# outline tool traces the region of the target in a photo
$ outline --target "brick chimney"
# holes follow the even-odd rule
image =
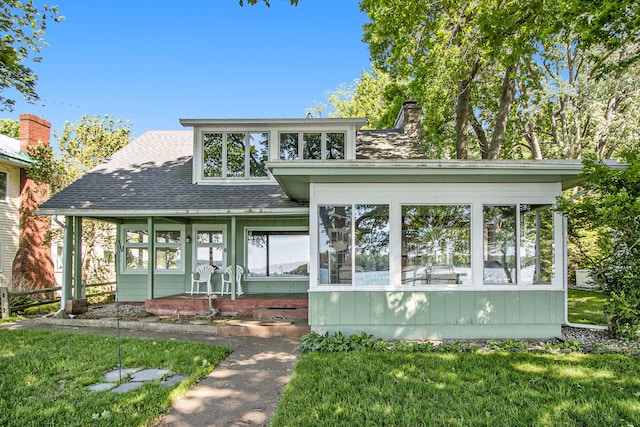
[[[23,167],[21,171],[20,190],[20,222],[19,247],[13,262],[13,288],[19,290],[29,290],[53,287],[55,283],[54,268],[49,245],[45,240],[50,227],[50,219],[45,216],[39,216],[34,214],[39,205],[49,198],[49,185],[35,181],[27,176],[27,171]],[[49,145],[51,124],[46,120],[32,114],[20,114],[20,146],[22,151],[27,152],[29,147],[41,144]]]
[[[421,107],[414,101],[409,100],[404,102],[396,119],[394,127],[401,130],[404,133],[410,135],[419,135],[420,131],[421,111]]]

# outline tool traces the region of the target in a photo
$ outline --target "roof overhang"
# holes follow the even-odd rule
[[[78,216],[114,220],[124,218],[149,218],[147,217],[178,218],[213,217],[218,216],[267,216],[271,215],[286,216],[304,216],[308,215],[309,211],[308,207],[292,208],[273,208],[251,209],[234,209],[214,210],[210,209],[166,210],[112,210],[94,209],[89,207],[85,208],[39,208],[36,214],[43,215]]]
[[[487,183],[561,183],[563,189],[572,188],[581,182],[582,162],[578,160],[544,161],[472,161],[450,160],[418,160],[414,161],[400,160],[367,160],[345,161],[272,161],[267,163],[268,168],[287,195],[295,200],[309,201],[309,183]],[[610,166],[617,167],[622,165],[612,162]]]

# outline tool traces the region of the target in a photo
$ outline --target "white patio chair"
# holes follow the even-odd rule
[[[211,277],[217,267],[210,265],[200,265],[191,275],[191,296],[194,292],[194,286],[196,289],[196,294],[200,294],[200,284],[206,284],[206,294],[210,296],[212,292],[211,281]],[[199,277],[196,280],[196,275]]]
[[[221,295],[230,294],[230,288],[232,280],[232,274],[233,268],[231,264],[225,270],[222,276],[222,282]],[[241,295],[243,294],[241,281],[244,271],[243,267],[237,264],[236,269],[236,295]]]

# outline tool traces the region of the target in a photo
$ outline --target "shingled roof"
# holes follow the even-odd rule
[[[159,214],[167,215],[196,214],[202,215],[230,213],[239,211],[256,212],[308,207],[307,203],[301,203],[290,200],[277,184],[249,185],[198,185],[192,183],[192,170],[193,131],[149,131],[117,152],[109,159],[58,193],[39,208],[42,214],[70,214],[75,211],[79,215],[87,214],[122,215],[126,212],[130,215]]]

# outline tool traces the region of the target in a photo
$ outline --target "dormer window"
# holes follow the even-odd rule
[[[341,159],[345,158],[345,132],[281,132],[279,135],[279,158],[282,160],[312,160]]]
[[[249,177],[262,178],[269,177],[265,164],[268,159],[269,143],[269,132],[203,132],[202,136],[203,162],[203,178],[245,178]]]

